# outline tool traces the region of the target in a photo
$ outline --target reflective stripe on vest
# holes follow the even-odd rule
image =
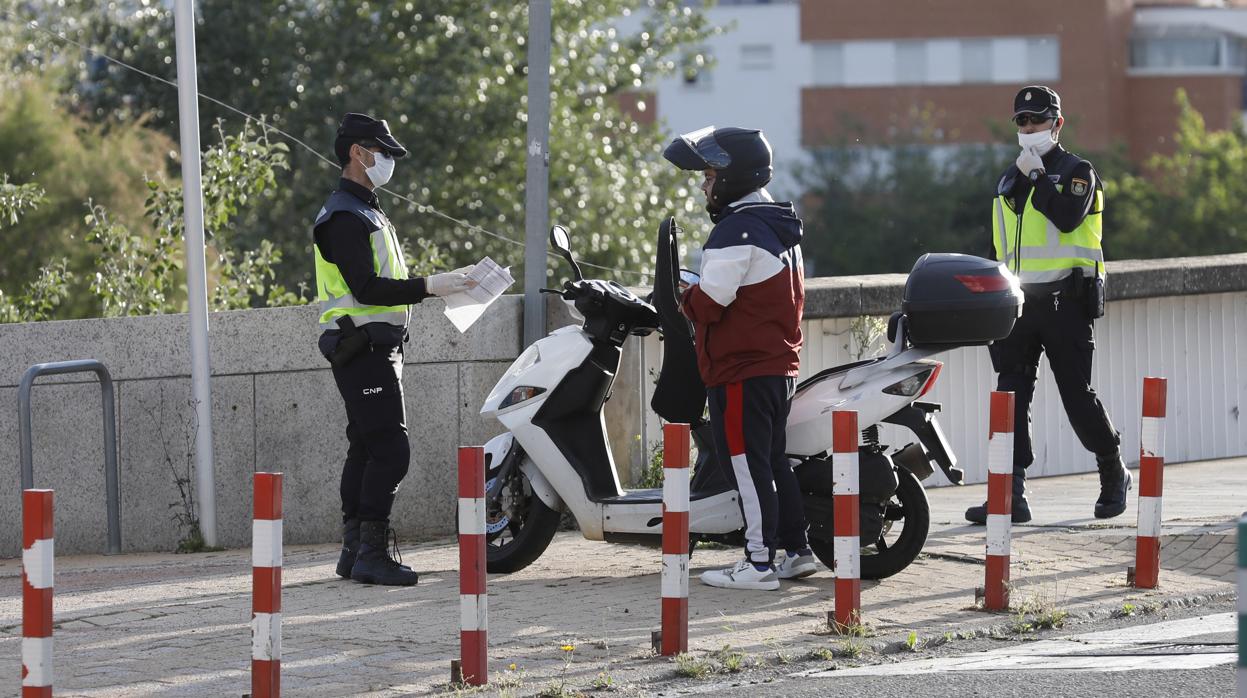
[[[994,202],[993,229],[993,244],[997,257],[1016,273],[1023,285],[1059,281],[1069,276],[1074,268],[1085,268],[1090,272],[1105,275],[1104,258],[1101,245],[1102,233],[1103,191],[1097,187],[1091,211],[1074,231],[1063,233],[1045,216],[1033,207],[1033,190],[1027,200],[1022,216],[1021,241],[1018,247],[1017,215],[1009,208],[1005,195],[997,196]]]
[[[350,315],[357,326],[370,323],[385,323],[405,328],[409,320],[409,305],[378,306],[361,303],[355,299],[337,265],[327,261],[321,254],[319,247],[313,244],[318,293],[321,309],[319,320],[321,330],[337,329],[336,318]],[[374,270],[380,278],[407,279],[408,274],[403,253],[393,227],[385,217],[374,210],[356,211],[379,227],[370,234]],[[327,218],[327,211],[323,209],[317,219],[318,223]]]

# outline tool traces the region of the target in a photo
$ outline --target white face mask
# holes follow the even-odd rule
[[[395,160],[391,157],[384,153],[378,152],[373,153],[374,159],[374,166],[365,168],[365,172],[374,187],[381,187],[390,181],[395,167]]]
[[[1034,147],[1040,155],[1046,154],[1056,144],[1057,140],[1054,130],[1050,129],[1048,130],[1032,133],[1024,133],[1020,132],[1017,134],[1019,145],[1024,149]]]

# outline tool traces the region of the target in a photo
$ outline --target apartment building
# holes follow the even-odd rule
[[[1176,115],[1175,91],[1183,87],[1211,129],[1224,129],[1243,119],[1247,48],[1247,0],[1056,0],[1030,5],[988,0],[771,0],[726,0],[708,12],[713,22],[726,28],[704,47],[713,58],[712,68],[692,67],[653,86],[657,118],[673,133],[711,123],[761,126],[777,151],[776,190],[796,196],[802,188],[796,176],[807,152],[857,133],[863,146],[886,141],[920,126],[931,127],[943,144],[996,143],[1011,114],[1013,90],[1026,83],[1050,84],[1063,98],[1071,138],[1087,149],[1122,146],[1136,162],[1171,148]]]

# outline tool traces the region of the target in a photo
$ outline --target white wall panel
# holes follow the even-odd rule
[[[1247,346],[1247,292],[1115,301],[1108,305],[1106,317],[1096,322],[1096,351],[1092,382],[1122,438],[1122,449],[1128,463],[1138,462],[1142,381],[1146,375],[1168,378],[1168,410],[1165,425],[1165,460],[1179,462],[1247,455],[1247,370],[1238,348]],[[937,384],[925,399],[943,404],[939,419],[969,483],[986,480],[987,407],[989,394],[995,387],[995,378],[986,347],[965,347],[935,357],[945,363]],[[1029,473],[1032,477],[1095,471],[1095,457],[1083,449],[1067,419],[1046,359],[1041,362],[1032,413],[1035,457]],[[855,359],[851,318],[808,319],[803,325],[806,339],[800,377]],[[646,363],[657,371],[660,344],[654,337],[646,340]],[[911,439],[906,431],[890,427],[883,436],[899,446]],[[652,416],[646,430],[649,443],[660,438],[657,419]]]

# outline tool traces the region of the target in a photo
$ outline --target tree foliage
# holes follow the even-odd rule
[[[864,126],[854,127],[815,152],[812,165],[804,175],[811,212],[807,217],[806,255],[818,276],[908,271],[917,257],[926,252],[958,252],[990,256],[990,204],[1000,175],[1016,157],[1011,126],[1003,121],[993,127],[999,145],[952,146],[944,141],[929,111],[916,110],[908,121],[919,126],[884,139],[869,137]],[[1127,161],[1120,147],[1098,152],[1080,147],[1076,115],[1072,115],[1060,138],[1068,149],[1091,161],[1105,184],[1104,248],[1108,259],[1151,258],[1200,255],[1247,251],[1247,225],[1241,217],[1242,204],[1247,198],[1247,141],[1242,128],[1210,133],[1181,90],[1176,97],[1180,108],[1173,155],[1154,155],[1141,169]]]
[[[75,116],[58,101],[55,78],[30,72],[0,80],[6,85],[0,105],[0,168],[10,193],[14,187],[43,191],[39,207],[11,206],[6,224],[0,227],[0,286],[14,293],[43,275],[42,267],[51,260],[66,259],[66,270],[72,273],[71,289],[57,313],[59,317],[83,317],[97,311],[85,284],[94,263],[93,251],[83,242],[89,229],[83,218],[83,202],[91,199],[115,212],[117,221],[137,229],[143,223],[144,179],[162,173],[172,143],[163,135],[144,127],[141,121],[104,127]]]
[[[910,121],[921,125],[911,131],[898,133],[890,140],[870,146],[865,125],[857,125],[825,147],[815,149],[810,168],[802,174],[810,210],[805,219],[807,229],[803,249],[814,274],[824,276],[908,271],[917,257],[926,252],[959,252],[984,255],[990,251],[990,219],[987,212],[994,184],[1012,157],[1006,149],[990,145],[955,147],[946,145],[932,126],[929,113],[916,113]]]
[[[1175,97],[1179,110],[1174,153],[1167,155],[1155,154],[1147,162],[1142,174],[1127,173],[1118,178],[1108,180],[1106,218],[1112,232],[1110,248],[1117,258],[1151,258],[1243,252],[1247,251],[1247,222],[1242,215],[1247,201],[1247,135],[1240,124],[1227,131],[1209,132],[1200,113],[1194,109],[1184,91],[1179,90]]]
[[[293,304],[301,300],[275,281],[275,266],[280,260],[280,252],[266,239],[257,248],[238,251],[230,244],[231,223],[249,201],[265,199],[275,188],[278,170],[287,169],[287,148],[284,143],[270,141],[267,132],[256,133],[247,123],[238,134],[228,134],[217,124],[217,142],[202,155],[202,172],[205,238],[208,243],[209,305],[214,310],[240,309],[260,304]],[[105,207],[92,204],[86,220],[91,229],[88,240],[99,248],[97,270],[90,289],[100,298],[105,316],[150,314],[181,311],[185,306],[183,187],[150,178],[145,210],[152,234],[133,234],[127,227],[112,220]]]
[[[85,246],[95,263],[87,282],[91,297],[98,305],[93,314],[106,316],[141,315],[183,311],[186,303],[182,206],[182,187],[159,179],[147,179],[144,223],[137,228],[121,222],[106,206],[92,200],[87,200]],[[239,251],[230,246],[228,233],[243,204],[267,197],[276,183],[277,171],[286,167],[286,147],[247,127],[235,135],[218,130],[219,141],[204,153],[203,181],[210,307],[217,311],[262,305],[288,305],[303,301],[275,281],[275,266],[280,260],[280,251],[266,240],[257,248]],[[75,276],[64,259],[42,267],[21,292],[9,299],[0,291],[0,323],[50,319],[69,295]],[[38,207],[40,199],[39,185],[27,184],[19,194],[0,196],[0,219],[20,222],[22,216],[17,204]]]
[[[427,206],[513,239],[523,239],[526,144],[527,3],[477,2],[473,0],[308,0],[204,0],[198,4],[197,43],[200,91],[251,114],[265,114],[272,124],[329,155],[336,126],[345,111],[363,111],[385,119],[411,152],[400,163],[390,190],[412,201],[383,196],[383,203],[402,236],[416,239],[412,257],[436,257],[451,266],[488,254],[503,262],[520,263],[523,249],[430,213]],[[664,214],[698,211],[688,179],[662,161],[660,131],[626,115],[622,104],[644,102],[639,92],[657,76],[675,70],[680,59],[712,31],[704,17],[681,0],[570,0],[555,3],[551,76],[550,192],[552,220],[568,225],[588,262],[632,270],[652,268],[654,228]],[[311,275],[309,222],[336,181],[337,167],[297,147],[290,155],[291,170],[272,201],[239,217],[238,244],[247,249],[271,239],[289,261],[280,276],[288,283]],[[174,78],[172,14],[163,4],[149,3],[142,12],[128,14],[83,2],[73,34],[165,79]],[[117,119],[151,111],[155,126],[175,134],[176,94],[172,88],[106,63],[84,61],[75,79],[92,86],[81,102],[98,119]],[[239,115],[201,100],[201,114],[237,123]],[[613,20],[637,11],[635,32],[616,31]],[[628,274],[619,280],[635,283],[641,278]]]

